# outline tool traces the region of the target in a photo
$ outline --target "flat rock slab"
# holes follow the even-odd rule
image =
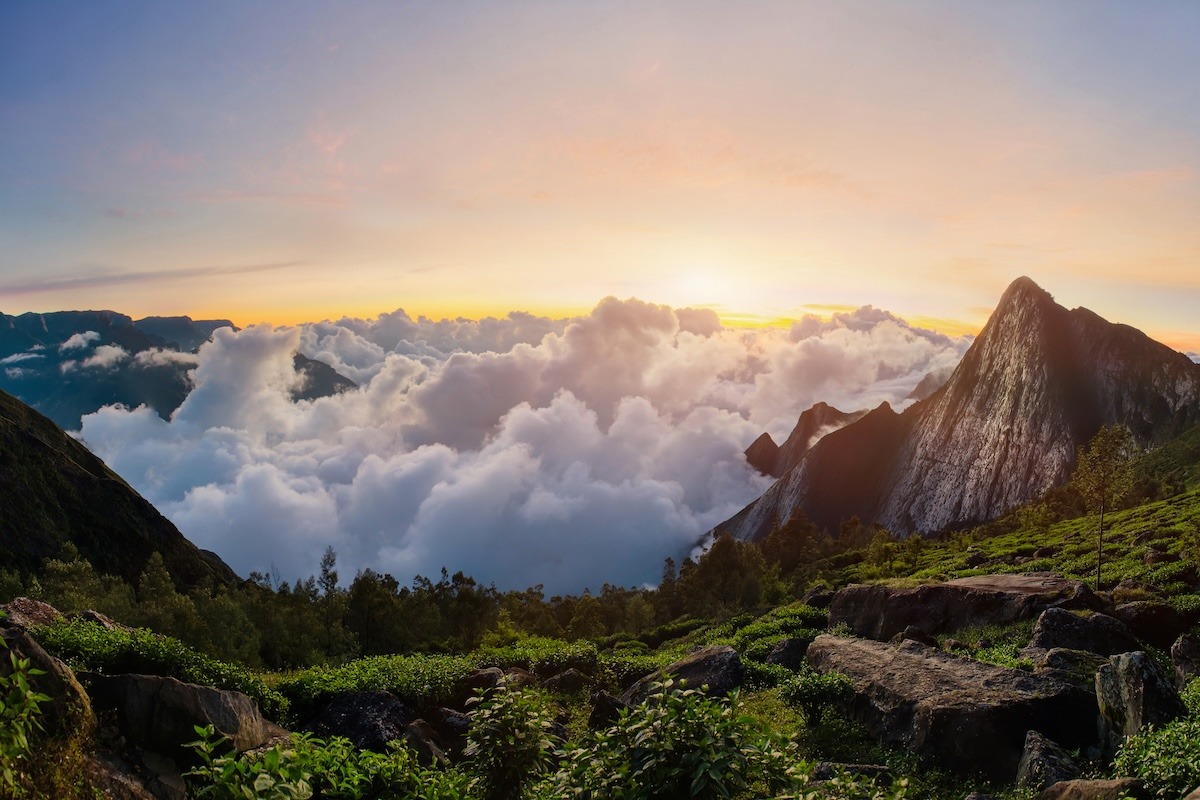
[[[1104,604],[1085,584],[1046,573],[974,576],[941,583],[908,588],[894,588],[877,585],[851,585],[837,591],[830,606],[830,626],[845,623],[855,635],[886,642],[912,625],[934,635],[977,625],[1007,624],[1036,617],[1049,607],[1100,610]]]
[[[821,635],[809,646],[808,661],[820,672],[838,671],[850,677],[856,694],[849,709],[851,716],[869,727],[882,741],[901,746],[948,770],[1005,781],[1014,780],[1029,730],[1036,730],[1069,749],[1095,744],[1098,712],[1094,693],[1055,678],[976,662],[909,641],[898,646],[867,640]]]

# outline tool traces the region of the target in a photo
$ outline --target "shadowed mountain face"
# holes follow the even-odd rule
[[[165,419],[179,407],[192,388],[188,372],[196,365],[195,351],[220,327],[234,327],[229,320],[193,320],[188,317],[150,317],[138,320],[110,311],[71,311],[11,316],[0,314],[0,388],[11,393],[67,429],[79,429],[81,417],[105,405],[120,404],[130,407],[147,405]],[[355,384],[327,365],[296,354],[295,367],[305,380],[295,394],[296,400],[310,400],[355,388]]]
[[[758,500],[716,529],[744,539],[758,540],[800,508],[820,526],[835,530],[842,520],[856,515],[865,522],[877,522],[898,533],[932,532],[993,518],[1067,480],[1073,469],[1076,450],[1106,424],[1126,424],[1142,446],[1150,447],[1175,437],[1200,420],[1200,366],[1130,327],[1109,323],[1086,309],[1065,310],[1028,278],[1018,279],[1007,289],[993,315],[944,387],[899,415],[885,405],[821,439]]]
[[[218,556],[193,546],[172,524],[87,449],[44,416],[0,390],[0,538],[0,564],[9,569],[40,570],[44,558],[57,556],[66,542],[70,541],[101,572],[118,575],[135,584],[152,552],[160,552],[169,571],[180,586],[191,587],[207,581],[228,585],[238,578]]]
[[[843,412],[823,402],[819,402],[801,414],[796,425],[782,446],[776,446],[769,434],[763,433],[746,451],[747,462],[764,474],[778,478],[797,464],[808,450],[825,435],[863,417],[868,412],[864,410],[850,413]]]

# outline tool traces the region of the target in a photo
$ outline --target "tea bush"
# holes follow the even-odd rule
[[[1184,796],[1200,784],[1200,719],[1193,717],[1172,722],[1156,729],[1151,727],[1127,738],[1123,743],[1114,761],[1113,768],[1116,773],[1141,778],[1147,789],[1155,797],[1173,800]]]

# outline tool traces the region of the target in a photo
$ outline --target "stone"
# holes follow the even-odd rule
[[[468,714],[442,707],[427,710],[422,717],[437,735],[437,741],[441,743],[442,748],[450,758],[457,758],[465,748],[467,743],[467,735],[470,728],[471,718]]]
[[[1106,754],[1113,754],[1122,739],[1138,732],[1148,725],[1160,726],[1186,715],[1187,711],[1172,681],[1164,672],[1144,651],[1114,655],[1095,675],[1095,693],[1101,717],[1100,726],[1101,744]]]
[[[1133,778],[1121,778],[1109,780],[1076,779],[1053,784],[1036,795],[1035,800],[1121,800],[1126,797],[1136,800],[1149,800],[1150,796],[1145,790],[1141,781]]]
[[[1026,737],[1025,746],[1017,771],[1016,784],[1018,788],[1039,791],[1059,782],[1078,778],[1081,773],[1080,769],[1067,751],[1035,730],[1030,730]]]
[[[50,655],[22,627],[10,627],[0,630],[5,647],[0,648],[0,674],[9,675],[12,669],[10,653],[21,659],[28,659],[30,668],[43,671],[40,675],[31,676],[29,680],[31,688],[51,698],[40,705],[43,726],[50,735],[64,737],[94,722],[92,702],[76,675],[65,663]]]
[[[1200,800],[1200,786],[1187,795],[1183,800]]]
[[[1104,603],[1083,583],[1044,573],[1029,573],[1017,575],[980,575],[910,588],[894,588],[878,585],[850,585],[836,592],[830,607],[830,625],[846,624],[855,635],[885,642],[914,624],[933,636],[976,625],[1002,625],[1036,617],[1048,607],[1100,610]]]
[[[1117,606],[1112,615],[1125,623],[1138,638],[1153,646],[1165,649],[1170,648],[1173,642],[1191,626],[1184,616],[1168,603],[1154,601],[1137,601]]]
[[[107,752],[96,752],[87,756],[83,770],[89,784],[108,800],[157,800],[147,783],[128,762],[115,754]]]
[[[98,625],[106,630],[116,630],[131,631],[135,628],[120,623],[101,613],[93,610],[84,610],[77,615],[79,619]]]
[[[416,718],[416,713],[391,692],[379,690],[343,694],[337,697],[303,726],[303,730],[311,732],[323,738],[337,736],[347,738],[358,748],[381,752],[386,751],[388,742],[402,737],[407,725]]]
[[[458,681],[452,693],[448,705],[454,709],[465,710],[471,700],[479,696],[479,694],[495,688],[504,678],[505,673],[497,667],[490,667],[476,670]]]
[[[592,682],[589,678],[579,671],[572,667],[547,679],[544,683],[545,688],[551,691],[569,694],[573,694],[589,688]]]
[[[1058,554],[1059,550],[1058,546],[1046,546],[1038,548],[1034,551],[1033,556],[1035,559],[1048,558]]]
[[[1027,730],[1036,729],[1068,748],[1085,746],[1095,741],[1096,700],[1093,693],[1055,678],[978,662],[907,641],[898,647],[868,640],[822,635],[809,647],[808,662],[820,672],[838,671],[850,677],[855,692],[847,710],[852,718],[865,724],[882,742],[905,747],[926,761],[963,775],[982,774],[993,780],[1012,781],[1024,750]]]
[[[143,675],[105,675],[97,673],[79,673],[98,715],[112,715],[121,733],[129,741],[147,750],[173,758],[191,759],[192,754],[184,745],[197,739],[194,726],[212,725],[217,733],[226,736],[237,751],[241,752],[259,747],[282,730],[263,717],[255,701],[243,693],[186,683],[170,677]]]
[[[25,628],[37,625],[51,625],[64,619],[61,613],[51,605],[41,601],[26,597],[17,597],[0,607],[8,615],[7,625]]]
[[[836,593],[832,589],[822,588],[817,588],[807,591],[802,599],[805,604],[813,608],[820,609],[828,609]]]
[[[588,721],[588,729],[593,730],[607,729],[617,722],[621,712],[629,706],[616,697],[604,691],[600,691],[593,694],[591,698],[592,709]]]
[[[892,638],[892,642],[898,644],[906,640],[911,640],[930,647],[938,647],[939,645],[936,639],[920,627],[913,625],[909,625],[901,632]]]
[[[1188,633],[1180,636],[1171,647],[1171,656],[1175,669],[1175,685],[1181,691],[1186,687],[1187,683],[1200,675],[1200,635]]]
[[[798,638],[790,637],[782,640],[775,645],[764,659],[766,663],[785,667],[794,671],[801,669],[805,663],[805,658],[809,644],[809,640],[805,638]]]
[[[1178,554],[1152,549],[1143,556],[1143,564],[1148,566],[1165,563],[1172,563],[1182,560]]]
[[[1139,643],[1128,627],[1116,618],[1101,613],[1079,614],[1060,608],[1052,607],[1042,612],[1036,623],[1029,646],[1042,649],[1061,648],[1087,651],[1107,656],[1139,649]]]
[[[705,688],[708,693],[723,696],[741,685],[745,677],[745,669],[736,651],[730,646],[713,646],[700,647],[687,656],[636,682],[622,695],[621,700],[628,705],[636,705],[651,695],[651,686],[669,676],[678,682],[683,680],[688,688],[697,689]]]
[[[1060,679],[1077,685],[1089,691],[1094,691],[1094,683],[1095,675],[1099,668],[1108,662],[1108,658],[1088,651],[1057,648],[1043,651],[1031,648],[1020,650],[1021,654],[1034,660],[1037,671],[1050,674]]]
[[[517,667],[510,667],[504,673],[504,682],[511,689],[516,690],[531,687],[539,686],[541,683],[540,679],[533,673],[527,670]]]
[[[438,741],[438,737],[433,727],[423,719],[417,719],[405,726],[403,733],[403,739],[416,753],[418,762],[423,766],[444,765],[448,763],[448,759]]]

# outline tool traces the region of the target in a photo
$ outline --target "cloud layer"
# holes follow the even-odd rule
[[[282,329],[265,326],[219,331],[198,353],[191,394],[167,422],[148,409],[105,408],[83,419],[81,438],[201,546],[216,551],[241,573],[277,568],[285,578],[313,573],[327,544],[336,547],[344,576],[368,566],[406,580],[447,567],[507,589],[543,584],[550,593],[654,582],[665,557],[684,557],[707,530],[755,498],[769,483],[747,466],[741,452],[764,428],[779,440],[789,432],[800,412],[821,399],[848,410],[902,400],[926,373],[956,364],[967,343],[912,326],[871,306],[827,320],[806,317],[788,330],[723,329],[712,312],[606,298],[588,316],[560,321],[520,313],[481,321],[412,319],[401,310],[372,320],[346,319]],[[295,351],[330,364],[361,387],[333,397],[293,402]]]

